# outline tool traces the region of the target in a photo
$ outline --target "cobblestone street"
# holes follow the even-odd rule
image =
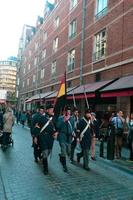
[[[90,166],[91,170],[88,172],[77,166],[68,163],[68,173],[64,173],[62,169],[58,160],[59,147],[57,142],[55,142],[52,157],[49,162],[49,176],[44,176],[42,172],[42,168],[41,164],[34,163],[32,152],[30,131],[26,128],[23,128],[19,125],[15,125],[13,131],[14,147],[10,147],[6,152],[3,152],[0,147],[0,200],[66,200],[129,200],[133,200],[133,175],[111,166],[108,164],[104,164],[98,157],[97,161],[90,161]]]

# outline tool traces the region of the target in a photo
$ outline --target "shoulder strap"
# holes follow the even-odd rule
[[[83,130],[80,135],[80,139],[81,141],[83,137],[85,132],[86,132],[86,131],[90,126],[90,121],[87,121],[84,117],[83,119],[87,124],[85,128]]]
[[[42,128],[40,132],[41,133],[44,131],[51,121],[52,121],[53,117],[50,117],[48,121],[46,123]]]

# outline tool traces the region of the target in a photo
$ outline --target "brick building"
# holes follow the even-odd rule
[[[55,2],[54,6],[45,16],[43,23],[38,26],[36,31],[32,38],[26,46],[22,53],[22,58],[20,64],[20,69],[19,73],[20,79],[19,91],[20,103],[21,109],[25,104],[29,110],[37,103],[51,101],[56,97],[56,92],[59,86],[60,81],[66,69],[67,74],[68,98],[68,103],[72,104],[75,103],[80,108],[88,104],[96,110],[99,111],[112,111],[118,109],[122,109],[127,113],[133,110],[133,35],[133,28],[132,24],[133,20],[133,2],[129,0],[59,0]]]

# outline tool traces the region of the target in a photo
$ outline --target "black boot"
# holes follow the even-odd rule
[[[43,166],[44,174],[47,175],[48,173],[48,162],[46,157],[44,160],[43,158]]]
[[[62,157],[62,163],[64,172],[65,172],[69,171],[67,170],[66,161],[66,157]]]
[[[66,157],[62,157],[59,153],[59,159],[63,167],[64,172],[65,172],[69,171],[67,170],[66,161]]]

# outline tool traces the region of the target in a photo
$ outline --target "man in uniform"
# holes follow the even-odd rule
[[[46,111],[45,116],[42,117],[41,122],[39,125],[41,129],[40,131],[39,138],[40,144],[43,160],[43,164],[44,174],[47,175],[48,173],[48,157],[52,151],[53,144],[54,140],[54,138],[57,138],[57,134],[58,134],[56,131],[53,119],[54,115],[54,111],[53,113],[54,108],[53,105],[50,104],[46,106]]]
[[[89,169],[89,152],[91,144],[91,137],[92,133],[91,124],[91,115],[90,110],[86,110],[85,113],[84,117],[80,120],[77,128],[77,132],[79,133],[79,138],[82,151],[81,152],[77,154],[77,160],[78,164],[80,162],[80,158],[83,157],[83,168],[88,171],[89,171],[90,167]]]
[[[39,107],[41,108],[38,108],[36,113],[32,116],[31,127],[31,132],[32,140],[33,144],[32,144],[34,156],[35,162],[38,163],[38,159],[42,158],[41,157],[41,152],[39,144],[39,129],[38,125],[40,124],[42,116],[45,114],[44,111],[44,107],[42,106]]]
[[[77,108],[75,107],[73,111],[73,115],[72,116],[74,120],[74,129],[72,137],[71,149],[71,153],[70,160],[72,164],[74,160],[73,161],[74,156],[74,152],[77,144],[77,126],[79,122],[79,113]]]
[[[71,148],[72,136],[74,129],[74,119],[71,115],[71,111],[70,107],[66,106],[64,111],[64,115],[59,116],[57,123],[57,129],[59,133],[58,137],[59,145],[60,143],[61,153],[59,155],[60,161],[63,167],[64,172],[67,172],[66,159],[66,155],[70,156],[71,152]]]

